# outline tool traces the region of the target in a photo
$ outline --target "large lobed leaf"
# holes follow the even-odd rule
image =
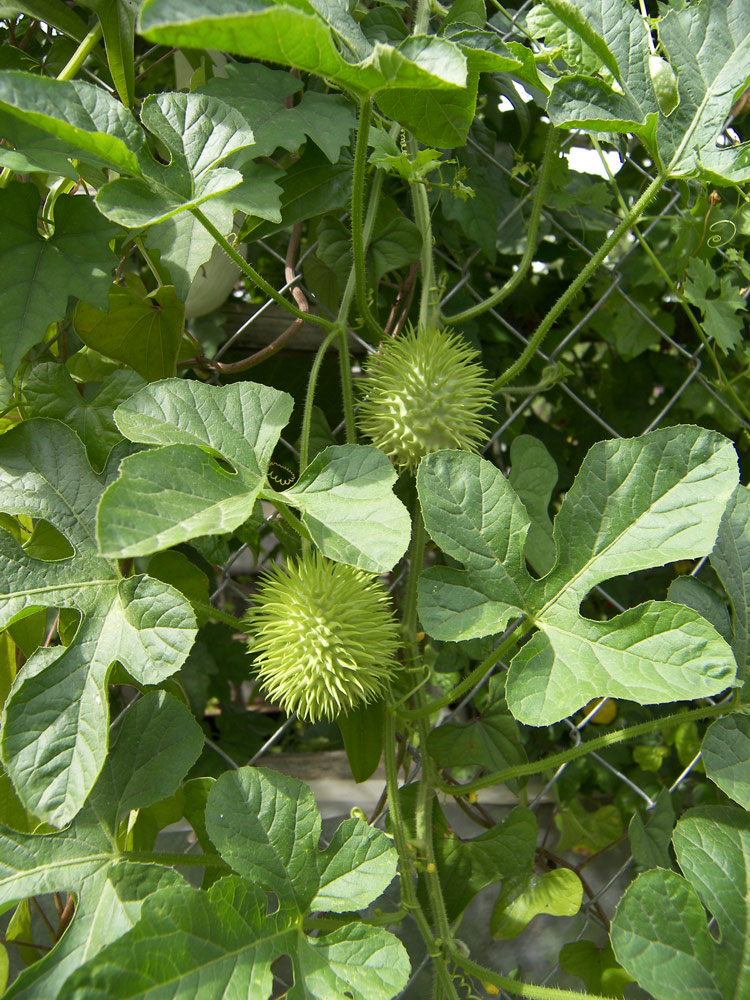
[[[206,892],[179,886],[155,893],[144,905],[135,927],[93,958],[74,975],[66,994],[79,1000],[152,997],[194,998],[211,983],[211,996],[268,998],[272,990],[271,964],[283,953],[292,959],[295,982],[287,996],[299,999],[350,996],[356,1000],[389,1000],[401,990],[409,977],[409,959],[401,943],[388,932],[356,923],[313,938],[303,933],[301,918],[313,911],[351,912],[369,904],[381,894],[396,874],[396,853],[384,834],[357,818],[343,822],[326,851],[318,851],[321,819],[309,788],[299,781],[262,768],[245,768],[222,775],[211,788],[206,805],[206,831],[224,859],[238,874],[220,880]],[[275,893],[279,906],[269,915],[266,891]]]
[[[704,807],[689,810],[676,826],[672,841],[683,876],[658,868],[640,875],[621,898],[612,924],[611,939],[617,961],[657,1000],[671,1000],[678,995],[710,1000],[742,1000],[750,990],[750,954],[746,945],[750,934],[750,815],[734,807]],[[719,939],[709,929],[706,909],[717,920]]]
[[[249,518],[256,500],[264,496],[300,509],[303,522],[325,556],[375,573],[390,569],[402,555],[408,543],[410,523],[406,509],[391,491],[396,477],[388,458],[375,448],[350,445],[330,447],[316,457],[291,490],[279,495],[269,487],[266,477],[272,452],[290,415],[293,401],[285,392],[247,382],[220,388],[174,378],[147,386],[119,407],[115,415],[119,429],[134,442],[158,446],[124,459],[119,476],[102,497],[98,518],[98,534],[102,552],[118,557],[148,554],[196,537],[233,531]]]
[[[204,742],[201,730],[186,708],[165,692],[150,692],[132,706],[113,732],[110,756],[86,805],[67,830],[51,834],[29,836],[0,825],[0,905],[4,907],[33,895],[54,892],[74,892],[77,909],[71,925],[55,948],[17,978],[5,995],[12,1000],[33,1000],[42,996],[51,1000],[64,990],[67,978],[84,962],[135,924],[143,899],[162,888],[183,882],[175,870],[131,860],[118,844],[118,824],[128,810],[145,807],[172,794],[200,753]]]
[[[195,617],[188,601],[175,588],[142,574],[122,578],[116,564],[98,555],[95,534],[96,506],[119,455],[116,448],[110,468],[99,476],[93,472],[80,439],[58,420],[36,419],[24,422],[0,438],[0,509],[10,514],[24,514],[50,523],[69,544],[61,557],[47,562],[23,548],[11,534],[0,531],[0,571],[4,584],[0,600],[0,622],[5,625],[28,610],[40,607],[75,609],[82,618],[70,644],[39,648],[32,654],[14,682],[3,712],[1,749],[3,762],[25,807],[56,827],[69,823],[83,805],[103,765],[107,750],[108,712],[107,678],[116,659],[141,684],[156,684],[176,671],[187,657],[196,633]]]
[[[465,570],[442,566],[427,569],[420,579],[420,617],[426,632],[442,640],[461,640],[499,633],[515,616],[527,616],[539,629],[513,658],[507,680],[507,703],[518,720],[544,726],[565,717],[595,697],[612,696],[648,704],[713,695],[733,684],[736,668],[730,647],[693,609],[667,602],[649,601],[603,623],[581,617],[579,607],[593,586],[615,576],[707,554],[713,547],[724,509],[738,481],[737,458],[730,442],[714,432],[685,426],[663,429],[639,438],[602,442],[591,449],[553,524],[557,563],[544,579],[534,580],[526,570],[524,548],[530,518],[511,485],[490,462],[461,452],[443,452],[424,458],[418,473],[418,488],[427,530],[447,555],[465,565]]]

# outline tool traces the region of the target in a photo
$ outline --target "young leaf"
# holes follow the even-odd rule
[[[726,795],[750,811],[750,718],[742,714],[733,714],[715,721],[708,729],[704,738],[702,747],[703,761],[707,775]]]
[[[40,203],[39,191],[34,184],[19,184],[14,182],[0,192],[0,292],[3,299],[3,320],[0,347],[7,376],[13,376],[27,350],[42,340],[49,324],[64,318],[69,296],[73,295],[99,308],[105,308],[113,269],[118,261],[108,244],[119,230],[98,213],[90,199],[66,195],[58,197],[55,207],[55,232],[46,239],[39,232],[37,221]]]
[[[436,567],[426,570],[420,580],[420,618],[427,632],[438,639],[461,640],[499,633],[514,616],[528,616],[540,629],[513,659],[507,681],[507,703],[518,720],[538,727],[559,720],[597,697],[610,696],[649,704],[716,694],[732,683],[736,668],[728,646],[708,623],[690,609],[666,602],[650,601],[630,609],[610,621],[598,622],[580,617],[580,604],[594,585],[616,575],[707,554],[713,546],[722,514],[738,478],[735,452],[727,440],[714,433],[688,426],[667,428],[639,438],[600,442],[589,453],[553,524],[558,563],[543,580],[532,580],[524,564],[524,541],[529,525],[528,515],[509,483],[495,467],[479,457],[459,452],[441,452],[423,459],[418,475],[418,487],[427,530],[444,552],[467,568]]]
[[[0,508],[10,513],[23,513],[46,521],[59,531],[75,550],[73,555],[53,562],[43,561],[22,548],[12,535],[0,531],[0,568],[6,586],[0,601],[0,619],[4,625],[27,608],[44,607],[74,608],[82,619],[70,644],[40,648],[32,655],[16,678],[3,712],[2,759],[24,806],[54,826],[64,826],[76,815],[89,794],[102,767],[107,749],[108,706],[107,681],[113,661],[117,659],[139,683],[154,684],[175,672],[187,656],[196,633],[195,617],[187,600],[173,588],[141,574],[122,578],[116,565],[98,556],[95,539],[95,511],[106,477],[93,474],[81,442],[72,431],[56,420],[27,420],[0,438]]]
[[[703,807],[689,810],[676,826],[673,843],[683,877],[671,871],[653,869],[636,878],[617,906],[610,936],[617,961],[657,1000],[672,1000],[676,996],[700,996],[706,1000],[717,1000],[745,996],[750,988],[750,971],[746,943],[750,934],[750,898],[746,876],[750,867],[750,815],[733,807]],[[718,923],[719,940],[709,930],[706,908]]]

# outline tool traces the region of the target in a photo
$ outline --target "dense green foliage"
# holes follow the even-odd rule
[[[541,0],[536,5],[434,0],[32,0],[0,8],[0,703],[0,903],[5,912],[0,981],[8,998],[373,999],[515,994],[534,998],[635,997],[741,1000],[750,990],[750,719],[747,714],[750,651],[750,374],[747,321],[750,160],[741,115],[750,77],[750,11],[745,0]],[[270,768],[275,751],[344,750],[354,780],[370,779],[384,760],[385,789],[372,818],[355,809],[326,840],[311,788]],[[538,966],[492,970],[461,924],[479,893],[492,894],[488,933],[499,943],[533,932],[541,915],[563,927],[556,987],[534,985],[549,971]],[[633,863],[615,908],[592,888],[589,861],[620,866],[624,841]],[[581,149],[598,158],[597,176],[575,169]],[[502,785],[509,808],[494,809],[482,794]],[[473,832],[455,832],[456,803]]]

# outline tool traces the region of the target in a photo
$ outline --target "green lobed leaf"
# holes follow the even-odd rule
[[[117,845],[115,821],[122,808],[135,808],[167,793],[178,784],[197,755],[203,735],[187,709],[163,691],[145,694],[122,720],[105,769],[88,802],[69,828],[52,834],[26,835],[0,825],[0,907],[36,894],[73,892],[77,898],[74,919],[55,948],[18,977],[5,995],[13,1000],[38,1000],[39,996],[54,1000],[62,991],[68,997],[67,980],[77,967],[135,924],[143,899],[163,887],[181,883],[181,877],[174,870],[132,861]],[[137,750],[136,769],[132,767],[134,746]]]
[[[355,1000],[391,1000],[407,983],[409,972],[408,956],[399,941],[386,931],[355,923],[312,939],[302,932],[295,912],[284,907],[266,916],[267,900],[261,889],[235,876],[223,879],[206,891],[177,887],[154,894],[143,904],[141,921],[129,932],[80,969],[70,983],[72,1000],[118,1000],[162,997],[167,989],[174,1000],[197,997],[207,980],[217,997],[249,996],[262,1000],[271,997],[273,981],[271,965],[281,954],[288,954],[293,962],[295,983],[287,994],[290,1000],[324,1000],[345,995]]]
[[[119,171],[140,176],[141,166],[150,160],[143,132],[135,118],[121,103],[100,87],[80,81],[60,81],[21,71],[10,70],[0,72],[0,108],[29,124],[47,132],[74,148],[77,156],[97,165],[110,166]]]
[[[669,177],[701,176],[718,181],[742,182],[750,177],[750,161],[744,148],[716,145],[734,96],[750,76],[750,13],[743,0],[711,0],[670,8],[657,22],[659,40],[675,72],[678,102],[671,98],[666,113],[662,111],[664,96],[661,83],[656,91],[649,61],[648,24],[627,0],[580,0],[575,5],[567,0],[544,0],[546,6],[597,53],[609,74],[594,75],[591,66],[578,62],[579,75],[564,76],[554,85],[547,110],[556,125],[610,132],[635,132],[657,156]],[[605,58],[607,50],[615,61]]]
[[[35,185],[13,182],[0,192],[0,291],[3,299],[3,322],[0,343],[6,373],[12,377],[25,353],[42,340],[49,324],[64,319],[69,296],[74,296],[97,307],[106,308],[106,298],[117,259],[108,246],[118,229],[101,216],[88,198],[62,195],[56,201],[54,234],[46,238],[39,232],[37,221],[41,197]]]
[[[349,144],[351,131],[357,123],[351,107],[341,95],[305,91],[296,105],[287,108],[287,99],[303,90],[303,83],[291,74],[255,63],[246,64],[229,63],[226,68],[226,77],[215,77],[199,88],[198,92],[215,97],[236,110],[252,125],[255,143],[245,154],[253,157],[270,156],[278,147],[295,152],[309,139],[313,140],[332,164],[338,161],[342,147]]]
[[[682,875],[656,868],[638,877],[619,902],[612,925],[611,940],[617,961],[657,1000],[671,1000],[676,996],[699,996],[704,1000],[723,1000],[744,997],[750,988],[750,959],[746,945],[750,931],[750,894],[748,884],[750,865],[750,816],[735,807],[711,807],[692,808],[679,820],[672,839]],[[706,908],[718,923],[719,940],[709,930]]]
[[[328,447],[317,455],[302,473],[296,483],[282,494],[283,501],[300,510],[302,522],[323,554],[332,559],[375,573],[391,569],[404,553],[410,534],[410,518],[404,504],[391,492],[398,476],[386,455],[374,446],[343,445]]]
[[[321,819],[311,791],[303,782],[267,769],[243,768],[238,771],[223,774],[213,786],[207,803],[206,820],[208,834],[224,859],[238,873],[303,913],[309,910],[348,912],[365,907],[384,891],[396,873],[396,853],[385,836],[359,819],[350,819],[343,823],[324,852],[318,852]]]
[[[417,91],[429,89],[461,90],[466,82],[466,60],[459,48],[446,40],[428,36],[409,37],[397,46],[379,43],[369,44],[344,3],[312,4],[306,0],[294,5],[276,0],[260,0],[249,9],[243,0],[218,0],[178,2],[171,0],[150,0],[140,10],[140,32],[151,40],[180,47],[214,48],[247,57],[281,64],[321,76],[363,97],[395,88]]]
[[[285,393],[246,381],[221,388],[175,378],[148,385],[119,408],[114,416],[121,432],[133,442],[160,446],[128,457],[121,465],[119,478],[106,490],[98,514],[98,536],[103,552],[119,556],[149,554],[201,535],[213,535],[233,530],[248,518],[264,482],[266,469],[277,440],[292,411],[292,399]],[[159,494],[158,506],[152,499]]]
[[[746,809],[750,811],[750,719],[746,715],[734,714],[714,721],[706,732],[702,746],[702,757],[707,776],[727,795]]]
[[[43,561],[21,547],[12,535],[0,531],[0,567],[6,586],[0,601],[0,621],[5,625],[24,610],[49,606],[79,611],[82,620],[68,646],[41,647],[30,657],[16,679],[3,712],[1,757],[24,806],[54,826],[65,826],[80,809],[101,771],[107,749],[108,706],[107,679],[115,659],[140,683],[157,683],[176,671],[187,656],[196,633],[195,618],[188,602],[176,589],[141,574],[122,578],[116,565],[98,557],[95,539],[95,511],[108,475],[95,476],[86,458],[83,445],[75,433],[56,420],[27,420],[0,439],[0,507],[10,513],[21,513],[50,522],[74,548],[74,555],[52,562]]]
[[[172,998],[202,996],[208,981],[215,996],[250,996],[262,1000],[272,995],[271,963],[284,953],[292,959],[295,983],[287,995],[298,1000],[349,995],[354,1000],[390,1000],[406,985],[410,963],[402,944],[388,932],[356,923],[310,938],[304,932],[300,918],[314,909],[347,912],[367,905],[379,895],[396,874],[396,854],[385,835],[356,818],[343,822],[326,851],[319,852],[321,818],[309,788],[302,782],[265,769],[247,767],[223,774],[211,787],[206,801],[206,831],[226,861],[245,878],[232,875],[212,885],[207,892],[176,887],[149,896],[133,929],[82,965],[66,987],[66,996],[80,1000],[98,998],[159,997],[167,990]],[[265,892],[274,891],[278,904],[270,914]]]
[[[23,395],[29,417],[47,417],[59,420],[73,429],[84,444],[90,464],[97,470],[102,470],[113,447],[124,440],[114,422],[113,413],[117,406],[139,389],[143,384],[141,377],[134,372],[115,370],[93,395],[83,396],[63,365],[49,362],[34,365],[27,374],[23,386]]]
[[[711,563],[729,597],[732,607],[732,646],[737,664],[739,680],[745,685],[750,674],[750,603],[747,596],[750,591],[750,488],[740,485],[727,505],[720,527],[715,547],[711,554]]]
[[[113,180],[103,186],[96,195],[97,206],[106,217],[128,228],[140,228],[155,224],[230,191],[242,183],[243,178],[240,172],[219,165],[231,154],[252,144],[254,140],[252,129],[237,111],[215,98],[200,94],[162,93],[148,97],[143,103],[140,116],[144,126],[165,145],[172,160],[166,166],[153,160],[143,164],[147,179],[131,178]]]
[[[499,633],[514,616],[527,616],[539,629],[514,657],[507,680],[507,703],[518,720],[533,725],[552,724],[595,698],[609,696],[648,704],[716,694],[732,683],[736,667],[726,642],[692,608],[651,600],[602,623],[580,617],[579,606],[593,586],[615,576],[710,552],[724,509],[737,481],[736,457],[730,442],[715,433],[688,426],[663,429],[638,438],[601,442],[591,449],[553,524],[558,563],[543,580],[534,580],[524,567],[523,548],[529,517],[510,484],[494,466],[479,457],[457,452],[442,452],[424,459],[417,474],[418,487],[427,530],[444,552],[467,568],[434,567],[425,571],[420,580],[420,617],[426,631],[437,639],[460,640]]]

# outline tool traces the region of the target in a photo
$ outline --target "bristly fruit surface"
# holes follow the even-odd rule
[[[426,454],[445,449],[476,450],[489,438],[485,419],[492,407],[491,384],[482,366],[477,362],[478,354],[459,336],[448,330],[422,328],[415,332],[411,330],[397,339],[384,342],[368,362],[360,386],[363,401],[359,408],[358,423],[360,430],[400,468],[414,469]]]
[[[258,676],[269,699],[306,720],[331,719],[364,704],[378,700],[385,694],[397,665],[398,628],[388,607],[388,595],[377,580],[360,570],[328,560],[315,551],[287,564],[285,568],[275,567],[261,580],[254,606],[248,613],[247,622],[256,639],[250,648],[260,669]]]

